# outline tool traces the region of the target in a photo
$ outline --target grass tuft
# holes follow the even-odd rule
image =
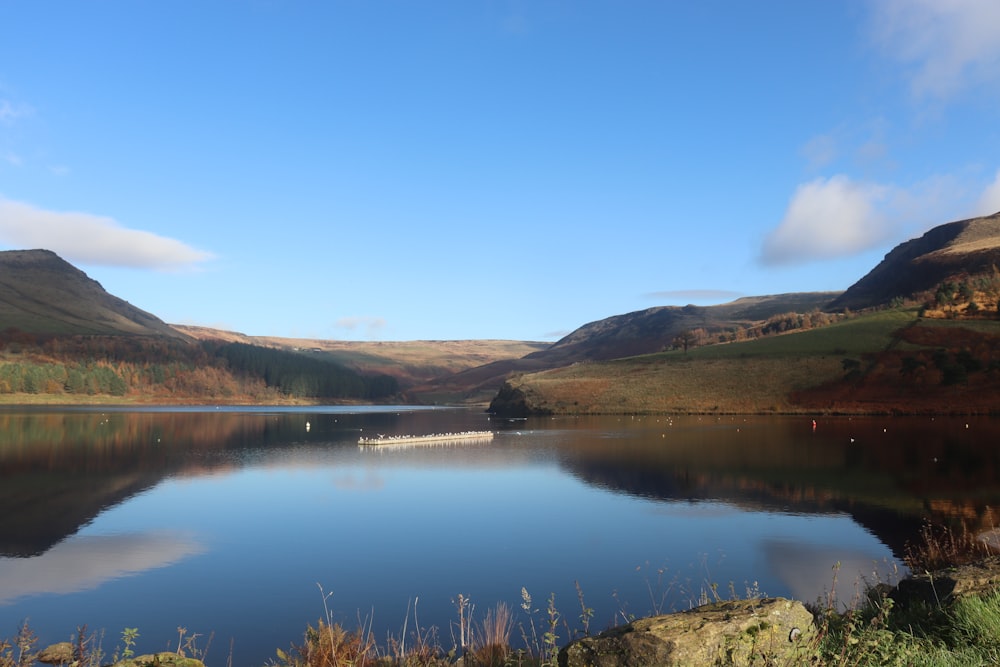
[[[988,545],[968,530],[964,523],[957,529],[947,526],[935,525],[928,522],[921,528],[917,541],[907,543],[904,556],[904,563],[914,572],[933,571],[980,561],[993,553]]]

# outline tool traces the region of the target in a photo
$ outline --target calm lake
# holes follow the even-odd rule
[[[311,407],[307,408],[157,408],[127,409],[6,408],[0,412],[0,635],[9,638],[26,618],[44,644],[67,640],[83,624],[104,635],[103,649],[111,654],[124,627],[138,627],[140,652],[176,647],[179,626],[207,643],[209,664],[263,665],[324,615],[324,602],[346,628],[370,624],[379,643],[419,627],[436,627],[441,644],[450,648],[458,594],[471,600],[477,620],[500,601],[509,604],[523,624],[522,587],[530,593],[541,623],[550,595],[571,629],[581,629],[578,587],[593,612],[592,632],[653,612],[687,609],[716,585],[719,597],[751,591],[814,601],[835,586],[839,599],[850,602],[860,582],[894,581],[906,573],[899,560],[926,518],[960,517],[972,528],[988,527],[992,508],[1000,505],[1000,420],[985,418],[819,418],[745,417],[602,417],[499,420],[478,411],[447,409]],[[358,447],[359,436],[488,430],[496,432],[492,442],[374,449]]]

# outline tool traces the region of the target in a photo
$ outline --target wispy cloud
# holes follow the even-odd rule
[[[746,295],[739,292],[725,290],[705,289],[689,289],[687,290],[671,290],[651,292],[644,296],[659,300],[667,301],[706,302],[720,302],[733,300]]]
[[[811,171],[826,169],[830,171],[838,171],[836,164],[845,162],[852,167],[870,168],[892,166],[891,162],[887,163],[888,149],[886,138],[888,124],[885,118],[880,116],[874,116],[858,122],[846,121],[824,132],[815,135],[806,140],[799,149],[799,153],[805,159],[807,168]]]
[[[1000,212],[1000,169],[998,169],[996,176],[992,182],[986,188],[981,195],[976,206],[975,215],[990,215],[994,213]]]
[[[335,327],[349,331],[352,333],[358,330],[364,330],[364,335],[368,338],[377,338],[387,324],[384,318],[373,316],[346,316],[338,319],[335,323]]]
[[[155,234],[151,232],[123,227],[112,218],[77,212],[55,212],[0,197],[0,241],[15,248],[42,248],[54,251],[67,260],[89,264],[156,269],[174,269],[193,266],[212,258],[212,254],[192,247],[180,241]]]
[[[876,0],[873,4],[873,33],[878,44],[896,60],[911,68],[910,79],[913,92],[919,97],[947,98],[970,86],[1000,82],[1000,3],[995,0]]]
[[[13,102],[8,99],[0,99],[0,123],[6,124],[10,124],[20,118],[30,115],[32,112],[31,108],[25,105]]]
[[[875,246],[885,241],[891,234],[891,225],[880,211],[880,205],[888,195],[888,189],[881,185],[855,182],[842,174],[826,179],[820,178],[799,186],[792,197],[782,221],[766,238],[762,248],[761,261],[768,265],[793,264],[854,254]]]
[[[820,134],[811,138],[804,144],[800,150],[803,156],[807,161],[811,169],[818,169],[826,166],[833,162],[838,156],[838,151],[837,140],[829,134]]]

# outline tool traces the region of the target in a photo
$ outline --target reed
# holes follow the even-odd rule
[[[964,564],[972,563],[992,555],[992,551],[988,545],[969,530],[963,522],[958,528],[945,525],[936,525],[928,522],[923,525],[916,540],[907,544],[904,559],[907,566],[914,572],[932,571]]]

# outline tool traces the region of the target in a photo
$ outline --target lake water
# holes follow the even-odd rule
[[[450,648],[458,594],[470,599],[477,619],[498,602],[506,602],[526,625],[530,618],[520,609],[523,586],[543,613],[550,595],[572,629],[581,629],[578,589],[593,612],[592,631],[638,616],[687,608],[715,589],[721,598],[750,591],[814,601],[835,586],[839,599],[849,602],[860,582],[893,581],[905,573],[898,560],[926,518],[954,517],[980,528],[1000,501],[1000,422],[986,418],[820,418],[815,428],[808,417],[607,417],[495,420],[478,411],[435,408],[13,409],[0,412],[0,637],[10,637],[26,617],[44,644],[68,639],[80,624],[105,633],[102,646],[111,653],[124,627],[138,627],[140,651],[176,646],[179,626],[210,640],[208,663],[258,666],[301,639],[306,626],[324,615],[324,603],[347,628],[369,623],[380,643],[419,627],[436,627],[441,644]],[[376,449],[358,447],[360,435],[421,434],[487,429],[497,433],[492,442]]]

